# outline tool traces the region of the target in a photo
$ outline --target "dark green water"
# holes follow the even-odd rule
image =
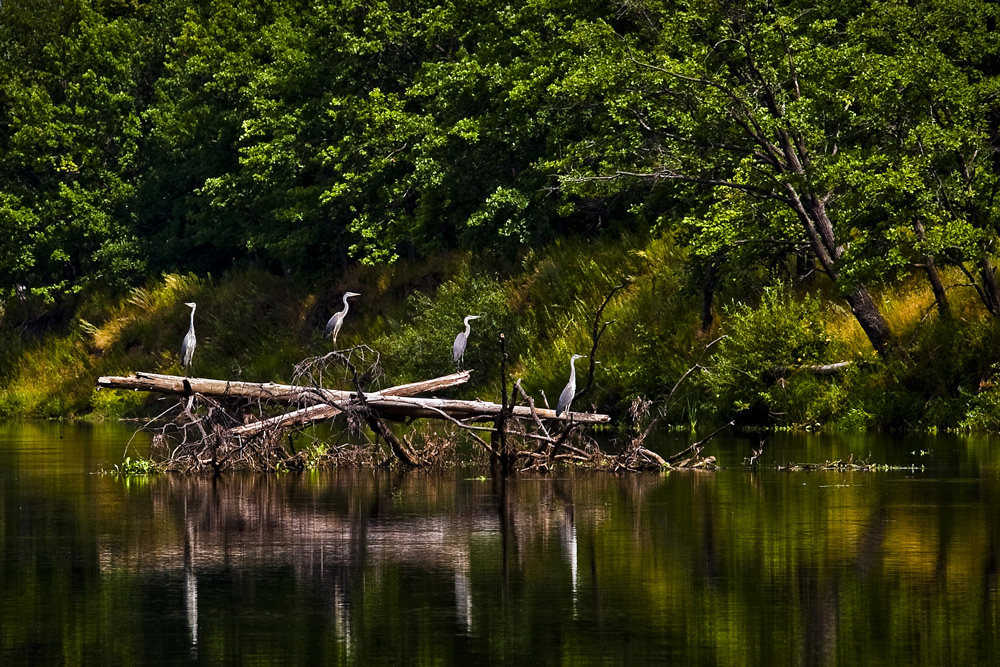
[[[463,470],[432,474],[360,471],[258,477],[118,479],[95,472],[119,462],[132,430],[119,425],[79,426],[28,423],[0,425],[0,664],[420,664],[949,665],[1000,664],[1000,446],[990,439],[928,438],[917,440],[823,436],[772,437],[762,458],[767,462],[814,461],[852,456],[917,468],[910,470],[844,473],[729,470],[615,477],[604,473],[521,477],[502,484]],[[711,451],[727,466],[742,462],[752,438],[713,442]]]

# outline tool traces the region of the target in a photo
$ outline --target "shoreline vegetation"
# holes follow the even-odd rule
[[[181,375],[180,342],[191,327],[189,376],[245,382],[290,382],[300,364],[332,352],[324,324],[341,350],[368,348],[376,358],[363,382],[374,390],[453,374],[457,357],[472,376],[448,398],[506,403],[515,386],[538,406],[559,407],[573,394],[575,411],[608,413],[618,442],[633,442],[660,427],[706,434],[718,428],[992,432],[1000,430],[1000,277],[997,273],[1000,166],[1000,5],[979,0],[883,4],[756,0],[738,3],[664,2],[384,3],[363,7],[354,2],[73,0],[41,6],[16,0],[0,3],[0,331],[0,418],[147,418],[165,407],[142,393],[96,390],[97,377],[139,372]],[[344,369],[323,376],[322,387],[352,389]],[[564,390],[572,363],[576,392]]]
[[[552,401],[565,383],[570,352],[592,352],[595,317],[602,307],[593,383],[586,360],[581,365],[576,406],[608,412],[618,427],[631,428],[654,419],[665,427],[710,430],[732,419],[738,428],[993,431],[1000,421],[993,384],[995,328],[969,292],[952,291],[953,320],[936,317],[932,293],[918,280],[902,281],[879,295],[898,339],[910,342],[904,359],[879,359],[848,312],[825,296],[819,280],[804,288],[781,283],[757,288],[756,293],[728,295],[708,333],[701,331],[700,296],[685,283],[684,258],[667,238],[625,239],[588,245],[560,242],[540,252],[528,253],[517,270],[476,274],[472,255],[440,257],[423,265],[400,263],[387,267],[359,267],[322,291],[256,269],[236,270],[221,277],[168,274],[115,298],[101,292],[83,297],[70,317],[37,335],[22,333],[16,353],[8,349],[0,406],[3,417],[112,419],[149,417],[162,405],[142,393],[97,390],[97,376],[146,371],[180,374],[179,343],[188,325],[186,301],[199,302],[197,374],[235,381],[278,382],[290,380],[298,361],[327,352],[321,328],[344,290],[352,286],[368,296],[356,301],[340,335],[342,345],[369,345],[379,356],[380,386],[416,381],[452,372],[451,345],[466,312],[484,313],[470,337],[464,360],[472,378],[452,398],[494,400],[500,395],[499,354],[495,341],[502,332],[507,341],[509,383],[517,379],[540,406]],[[958,339],[955,325],[978,336]]]

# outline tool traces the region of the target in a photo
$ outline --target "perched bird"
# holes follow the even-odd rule
[[[181,365],[186,370],[190,369],[191,364],[196,345],[196,339],[194,325],[194,318],[196,307],[196,303],[192,302],[188,302],[184,304],[191,308],[190,323],[189,329],[183,339],[181,350]]]
[[[572,354],[570,361],[571,371],[568,383],[560,395],[557,403],[556,416],[558,417],[563,412],[568,410],[575,395],[576,391],[576,379],[575,360],[579,358],[584,358],[586,355]]]
[[[480,318],[482,316],[470,315],[464,318],[465,331],[458,334],[455,339],[453,346],[453,359],[455,363],[460,365],[464,358],[464,353],[471,330],[471,320]]]
[[[343,321],[349,309],[348,298],[361,295],[358,293],[348,291],[343,294],[343,309],[332,316],[327,323],[323,333],[324,338],[329,336],[334,344],[336,344],[337,337],[343,323]]]

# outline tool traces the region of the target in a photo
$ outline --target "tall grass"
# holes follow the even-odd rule
[[[1000,428],[1000,396],[994,376],[1000,345],[998,327],[969,289],[950,289],[952,318],[940,317],[926,284],[917,276],[884,290],[877,299],[904,353],[890,362],[878,358],[846,306],[819,281],[809,292],[771,286],[762,278],[732,284],[717,294],[717,332],[705,338],[700,332],[700,300],[684,254],[669,236],[631,236],[594,243],[568,239],[524,254],[516,265],[502,266],[471,254],[441,254],[423,262],[356,268],[323,284],[304,284],[250,268],[220,276],[165,275],[117,297],[95,292],[81,301],[70,326],[35,340],[6,331],[0,415],[40,417],[118,417],[158,413],[151,399],[139,393],[94,391],[97,376],[144,371],[179,373],[179,344],[188,325],[187,301],[197,301],[194,375],[257,381],[288,381],[298,360],[326,352],[331,346],[319,335],[345,290],[360,291],[337,342],[341,348],[364,343],[380,352],[387,384],[426,378],[454,371],[450,348],[466,314],[477,314],[464,360],[474,379],[453,395],[495,401],[499,396],[499,334],[505,334],[509,378],[518,378],[540,405],[554,400],[567,380],[569,355],[591,353],[596,312],[608,300],[596,326],[602,330],[592,391],[578,399],[577,408],[595,407],[621,416],[635,395],[661,400],[689,368],[699,364],[668,404],[655,405],[677,424],[732,418],[769,426],[824,423],[853,428]],[[846,373],[820,377],[802,372],[776,376],[773,367],[831,363],[845,360],[856,362]],[[578,362],[578,389],[589,383],[589,359]],[[728,337],[705,354],[705,345],[718,334]],[[960,285],[963,276],[945,272],[946,283]]]

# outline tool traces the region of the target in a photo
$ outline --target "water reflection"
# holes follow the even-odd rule
[[[514,663],[855,664],[991,663],[998,650],[999,477],[994,469],[949,464],[944,471],[856,473],[696,472],[659,476],[586,474],[494,480],[458,469],[434,474],[349,470],[284,476],[164,477],[125,481],[81,472],[95,459],[52,446],[63,461],[48,468],[7,443],[1,451],[0,488],[0,662],[142,662],[398,664]]]
[[[706,655],[714,663],[742,663],[747,657],[807,664],[834,664],[846,654],[865,660],[870,650],[908,659],[919,655],[938,622],[941,642],[968,632],[970,659],[981,633],[995,641],[997,535],[993,485],[979,480],[926,481],[886,474],[751,475],[744,472],[619,478],[607,476],[486,482],[449,475],[340,473],[312,477],[195,479],[170,477],[156,480],[149,489],[150,508],[136,507],[127,521],[148,543],[100,542],[102,572],[152,575],[173,570],[183,560],[185,603],[192,647],[198,643],[198,581],[214,582],[202,595],[232,601],[244,613],[316,615],[315,622],[331,624],[338,654],[366,659],[405,657],[404,642],[386,642],[390,634],[453,652],[459,636],[500,649],[500,656],[529,658],[543,644],[554,659],[576,650],[580,659],[638,656],[649,660]],[[958,600],[977,600],[988,613],[979,627],[950,612]],[[893,646],[867,649],[858,637],[893,639]],[[549,645],[543,637],[549,632],[573,645]],[[324,609],[314,597],[327,598],[331,617],[323,622]],[[261,594],[277,577],[284,589]],[[208,635],[231,630],[215,626]]]
[[[197,656],[198,621],[197,576],[195,572],[193,552],[194,552],[193,526],[189,524],[185,533],[184,554],[184,601],[190,635],[191,650],[192,656]]]

